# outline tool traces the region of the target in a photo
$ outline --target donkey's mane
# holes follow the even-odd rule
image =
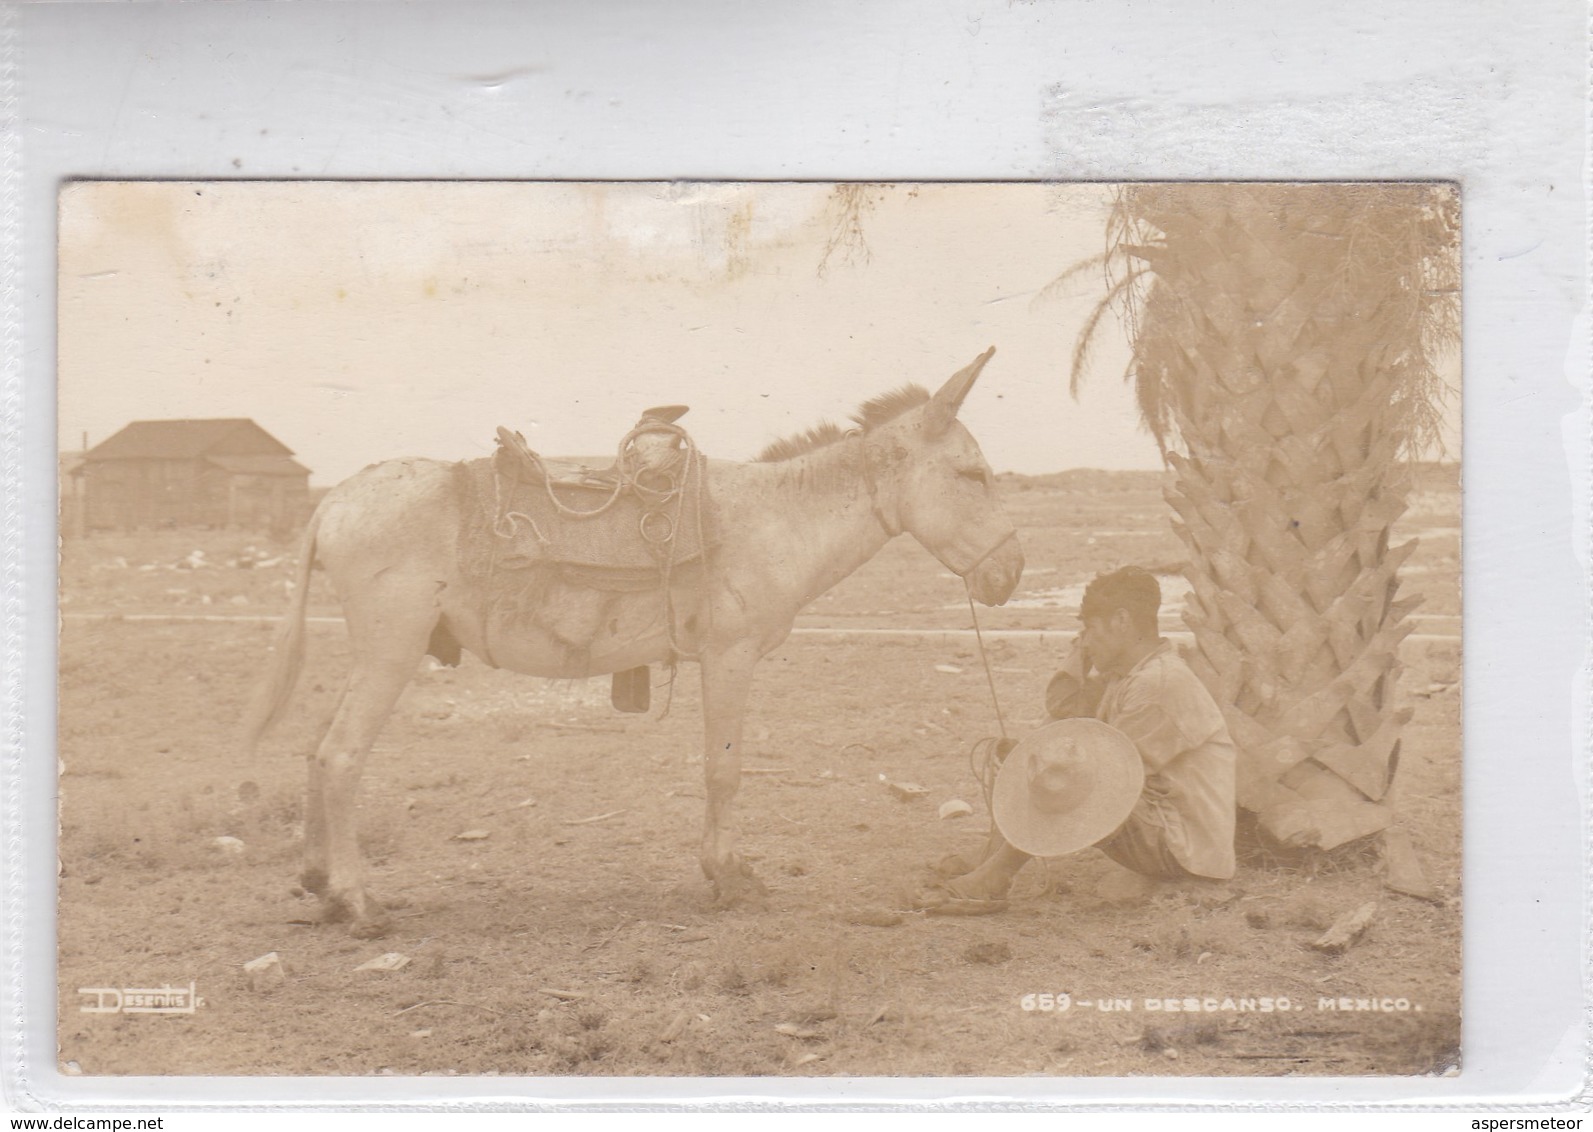
[[[850,419],[865,432],[893,420],[909,410],[929,402],[931,395],[924,387],[916,384],[907,384],[864,402]],[[848,432],[832,422],[824,422],[803,432],[777,440],[767,446],[755,459],[759,462],[783,462],[819,448],[833,444],[846,436]]]

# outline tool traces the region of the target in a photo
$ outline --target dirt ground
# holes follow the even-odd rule
[[[1340,1075],[1452,1073],[1459,1061],[1460,877],[1459,492],[1451,469],[1428,469],[1403,528],[1422,539],[1404,584],[1426,595],[1400,692],[1415,709],[1400,768],[1403,821],[1441,897],[1428,903],[1384,891],[1373,851],[1284,862],[1251,854],[1232,883],[1127,896],[1122,871],[1095,850],[1029,867],[1004,915],[960,919],[903,911],[934,859],[982,843],[988,816],[967,755],[997,724],[980,656],[969,637],[795,635],[761,666],[748,724],[752,745],[741,795],[745,851],[771,892],[765,906],[715,911],[696,861],[703,797],[696,672],[687,666],[646,717],[611,710],[607,681],[549,682],[498,672],[469,657],[457,671],[428,665],[402,700],[367,767],[360,811],[374,890],[400,905],[389,937],[367,942],[310,922],[315,902],[296,889],[304,763],[329,715],[348,652],[340,625],[316,625],[291,718],[248,760],[234,743],[241,711],[265,663],[273,626],[245,618],[280,613],[296,549],[241,532],[168,531],[67,541],[62,571],[59,1042],[63,1070],[81,1074],[604,1075]],[[1030,565],[1012,605],[979,612],[983,628],[1070,630],[1081,586],[1097,571],[1132,562],[1173,570],[1182,558],[1154,474],[1079,472],[1041,478],[1002,477]],[[905,537],[807,611],[803,627],[967,629],[963,587]],[[989,656],[1010,729],[1034,726],[1059,641],[996,638]],[[204,1002],[191,1014],[84,1014],[81,987],[156,988],[193,982]],[[1363,942],[1335,958],[1307,946],[1337,917],[1370,900],[1378,907]],[[251,984],[243,964],[275,951],[286,977]],[[970,802],[974,816],[941,821],[936,809],[950,798]],[[409,958],[398,971],[355,970],[388,951]],[[1165,628],[1177,630],[1178,580],[1168,575]],[[927,791],[903,801],[888,786],[908,781]],[[319,590],[311,613],[336,612]]]

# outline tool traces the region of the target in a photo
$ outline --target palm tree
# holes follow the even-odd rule
[[[1186,570],[1193,588],[1184,617],[1195,638],[1188,659],[1222,706],[1240,753],[1239,800],[1265,835],[1284,845],[1327,849],[1389,829],[1401,731],[1412,713],[1396,706],[1400,641],[1412,630],[1408,615],[1421,598],[1399,598],[1399,569],[1416,545],[1390,539],[1412,485],[1407,462],[1435,441],[1444,386],[1437,367],[1459,340],[1459,200],[1452,186],[1428,184],[1158,184],[1127,186],[1116,193],[1108,227],[1107,294],[1078,337],[1071,370],[1075,394],[1106,311],[1122,313],[1133,341],[1128,369],[1142,416],[1175,476],[1166,494],[1191,560]],[[1391,834],[1384,847],[1409,867],[1408,843]]]

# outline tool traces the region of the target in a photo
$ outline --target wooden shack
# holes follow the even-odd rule
[[[78,494],[84,530],[189,526],[238,527],[286,532],[298,527],[309,512],[309,470],[292,459],[293,452],[250,419],[234,418],[135,421],[83,454],[81,463],[71,472],[81,485]]]

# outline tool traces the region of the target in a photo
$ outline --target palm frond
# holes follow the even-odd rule
[[[1448,185],[1223,185],[1141,184],[1122,186],[1114,196],[1105,229],[1106,250],[1063,271],[1042,296],[1094,268],[1105,274],[1106,293],[1082,323],[1070,359],[1069,392],[1077,396],[1091,368],[1107,309],[1115,311],[1127,333],[1133,354],[1130,375],[1143,421],[1164,451],[1180,426],[1176,405],[1192,411],[1196,404],[1237,392],[1219,387],[1201,388],[1176,351],[1179,342],[1202,334],[1208,319],[1224,320],[1279,281],[1310,279],[1327,318],[1360,318],[1403,360],[1387,372],[1394,379],[1383,425],[1402,436],[1402,450],[1413,457],[1441,446],[1442,410],[1450,391],[1440,371],[1460,341],[1459,201]],[[1254,276],[1250,256],[1268,255],[1269,278]],[[1231,326],[1237,346],[1245,338],[1244,326]]]
[[[1032,303],[1054,299],[1069,284],[1089,272],[1103,269],[1110,252],[1103,252],[1084,259],[1070,266],[1044,286],[1035,296]]]
[[[1084,376],[1088,370],[1098,338],[1098,331],[1101,323],[1107,314],[1117,311],[1125,291],[1135,285],[1143,271],[1131,271],[1109,286],[1106,296],[1092,309],[1076,339],[1071,359],[1070,394],[1077,398],[1081,390]]]

